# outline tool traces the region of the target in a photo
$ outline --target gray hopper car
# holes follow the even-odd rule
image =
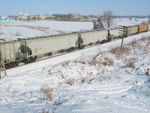
[[[107,31],[105,30],[92,30],[94,31],[90,31],[78,33],[73,33],[58,35],[42,37],[36,38],[26,39],[21,39],[16,41],[12,41],[8,42],[0,43],[0,57],[1,65],[5,65],[6,68],[14,67],[18,65],[19,62],[30,63],[30,62],[34,62],[36,59],[41,57],[45,55],[50,55],[58,52],[69,51],[70,51],[76,48],[82,48],[82,47],[91,43],[102,42],[103,40],[107,40]],[[82,40],[81,42],[78,40]]]

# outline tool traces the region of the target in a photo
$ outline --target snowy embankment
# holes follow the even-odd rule
[[[150,113],[150,78],[145,74],[146,70],[150,65],[150,32],[137,35],[128,37],[124,41],[124,47],[120,52],[120,46],[121,40],[114,41],[103,45],[96,46],[57,57],[27,65],[8,70],[7,69],[8,77],[4,78],[0,80],[0,113],[48,113],[46,112],[53,113],[128,113]]]

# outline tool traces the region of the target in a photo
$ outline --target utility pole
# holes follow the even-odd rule
[[[123,34],[121,44],[121,50],[123,48],[124,38],[128,36],[128,28],[125,26],[123,26],[123,32],[122,36]]]

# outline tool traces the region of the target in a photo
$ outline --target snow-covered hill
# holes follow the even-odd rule
[[[61,56],[30,64],[12,69],[7,70],[8,77],[0,79],[0,113],[136,113],[150,113],[150,77],[145,75],[146,69],[150,68],[150,32],[146,32],[148,33],[144,33],[126,38],[124,44],[124,48],[120,50],[120,46],[121,40],[114,41],[106,44],[96,46],[82,50],[77,51]]]

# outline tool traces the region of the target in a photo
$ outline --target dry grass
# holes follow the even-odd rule
[[[113,60],[109,58],[105,58],[105,62],[104,60],[103,65],[108,66],[113,66],[114,65],[114,61]]]
[[[92,60],[88,62],[88,64],[96,66],[96,64],[98,64],[97,60],[95,59],[97,58],[93,58]]]
[[[112,76],[100,76],[99,79],[99,81],[105,81],[103,80],[107,81],[105,80],[111,80],[112,78]]]
[[[64,62],[62,64],[63,68],[64,67],[68,66],[70,62],[68,61]]]
[[[43,110],[42,113],[49,113],[49,110]]]
[[[86,64],[87,63],[83,60],[77,60],[79,61],[75,60],[74,63]]]
[[[126,67],[125,68],[127,67],[135,69],[136,68],[136,64],[138,61],[138,59],[136,58],[131,58],[126,60],[123,62],[127,62],[125,63],[126,65],[122,67]]]
[[[145,39],[147,43],[146,44],[147,47],[150,47],[150,37],[149,37]]]
[[[128,65],[127,63],[125,67],[134,68],[135,68],[135,62],[129,62]]]
[[[81,78],[81,83],[85,83],[86,82],[86,78]]]
[[[65,79],[65,77],[62,71],[58,70],[58,72],[62,79]]]
[[[132,42],[127,45],[130,46],[133,48],[140,48],[138,49],[142,48],[142,47],[139,42],[139,40],[136,40]],[[143,41],[145,41],[145,39],[140,39]]]
[[[69,79],[65,82],[71,86],[75,83],[75,80],[73,79]]]
[[[102,64],[106,66],[113,66],[114,65],[114,60],[112,58],[108,58],[109,56],[108,57],[106,56],[105,58],[103,55],[105,55],[105,52],[101,52],[101,53],[96,55],[95,57],[93,57],[93,59],[90,60],[88,63],[89,65],[97,66],[97,64]],[[104,60],[103,57],[104,57]],[[102,58],[102,59],[101,59]]]
[[[130,52],[130,48],[126,47],[120,48],[121,47],[118,47],[116,48],[111,49],[111,51],[109,51],[113,54],[119,55],[124,54],[128,54]]]
[[[51,101],[55,100],[54,99],[54,95],[53,97],[52,90],[49,88],[47,88],[43,89],[42,87],[41,92]]]
[[[88,61],[88,64],[91,65],[95,66],[100,63],[97,59],[100,58],[98,57],[105,53],[106,52],[101,52],[99,53],[92,58],[92,59]]]

